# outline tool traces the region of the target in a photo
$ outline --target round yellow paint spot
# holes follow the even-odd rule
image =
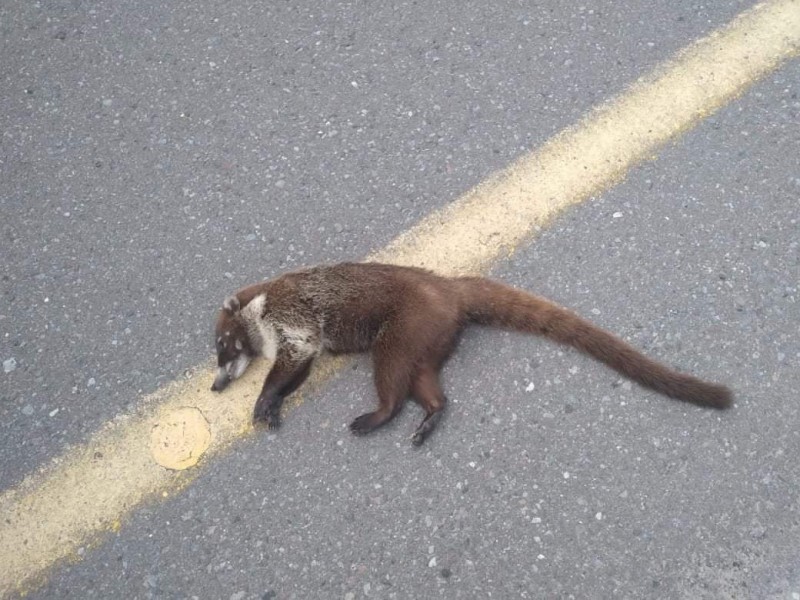
[[[152,456],[158,464],[166,468],[176,470],[183,470],[195,465],[210,445],[211,437],[210,425],[199,409],[192,407],[182,407],[170,412],[159,420],[152,430],[150,447]]]

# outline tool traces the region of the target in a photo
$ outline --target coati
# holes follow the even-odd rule
[[[439,371],[456,346],[459,334],[467,324],[489,325],[544,336],[580,350],[640,384],[668,396],[694,404],[721,409],[730,406],[732,399],[730,389],[675,371],[647,357],[612,334],[545,299],[489,279],[478,277],[443,277],[422,269],[371,263],[344,263],[296,271],[242,289],[224,301],[216,325],[217,374],[211,389],[219,392],[244,372],[253,357],[263,355],[273,363],[254,408],[253,423],[264,422],[271,429],[278,427],[283,399],[297,389],[308,376],[313,361],[321,352],[346,353],[372,351],[378,408],[355,419],[349,427],[354,434],[365,434],[392,420],[410,394],[424,409],[425,417],[412,436],[412,443],[420,446],[435,427],[447,402],[439,380]]]

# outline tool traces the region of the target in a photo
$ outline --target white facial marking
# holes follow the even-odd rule
[[[235,359],[229,362],[225,365],[225,369],[232,380],[239,378],[246,370],[250,363],[250,358],[242,353]]]

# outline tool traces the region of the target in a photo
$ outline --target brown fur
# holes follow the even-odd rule
[[[673,370],[649,358],[614,335],[543,298],[481,277],[445,278],[421,269],[366,263],[346,263],[294,272],[241,290],[236,295],[242,310],[221,310],[217,325],[217,335],[241,336],[235,332],[247,331],[248,339],[244,341],[244,351],[259,354],[263,341],[245,314],[247,305],[264,294],[266,303],[258,317],[264,326],[275,328],[277,344],[275,360],[255,407],[254,419],[277,427],[279,410],[284,397],[296,389],[306,377],[313,359],[323,350],[340,353],[372,351],[378,402],[377,410],[358,417],[351,425],[353,433],[366,433],[388,422],[401,408],[408,394],[414,397],[427,413],[414,435],[413,442],[420,445],[435,426],[447,401],[439,382],[439,370],[455,348],[460,332],[469,322],[541,335],[578,349],[638,383],[673,398],[707,407],[726,408],[732,403],[729,389]]]

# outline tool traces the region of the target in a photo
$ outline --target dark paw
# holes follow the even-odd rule
[[[349,426],[351,432],[357,435],[363,435],[371,432],[374,428],[372,421],[372,413],[367,413],[356,418]]]
[[[261,412],[254,412],[252,421],[254,426],[259,426],[264,425],[270,430],[274,430],[278,429],[281,423],[279,412],[271,412],[273,411]]]
[[[280,414],[277,412],[267,414],[264,420],[269,430],[276,430],[281,426]]]
[[[417,447],[421,446],[435,428],[441,418],[442,412],[440,411],[427,416],[420,425],[412,436],[411,441],[413,446]]]

